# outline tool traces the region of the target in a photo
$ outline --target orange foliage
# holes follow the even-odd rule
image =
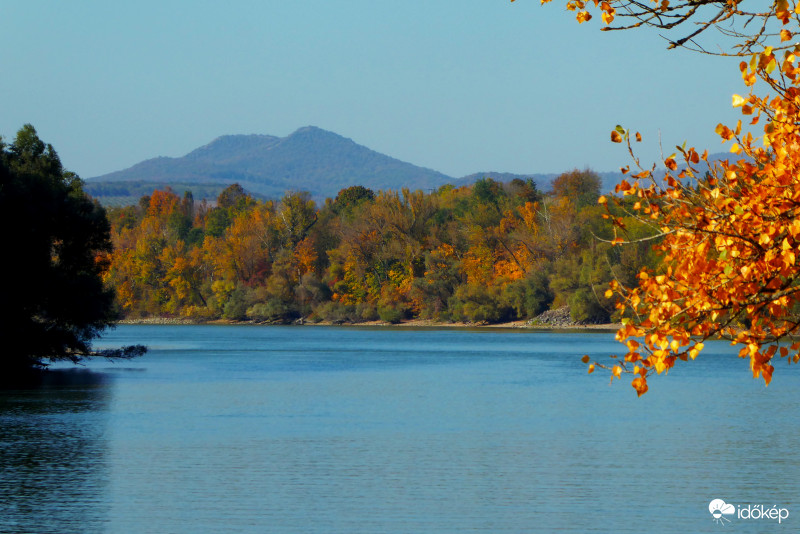
[[[669,172],[662,187],[654,180],[653,171],[642,171],[633,183],[622,182],[617,191],[636,199],[632,214],[656,227],[663,240],[657,248],[664,253],[663,268],[658,271],[641,270],[636,288],[613,282],[608,294],[620,297],[618,306],[626,311],[630,318],[617,334],[617,339],[626,344],[625,367],[636,376],[632,385],[640,395],[646,391],[649,374],[666,372],[680,360],[696,359],[708,338],[722,338],[742,347],[738,356],[749,359],[753,377],[761,377],[768,386],[773,373],[772,359],[777,355],[795,363],[800,361],[800,343],[789,339],[800,331],[800,272],[797,262],[800,245],[800,112],[796,103],[800,94],[800,68],[793,50],[778,58],[770,48],[741,65],[746,85],[753,85],[753,75],[767,82],[777,95],[772,98],[734,95],[733,104],[746,115],[756,115],[750,124],[764,123],[760,146],[751,133],[743,133],[741,121],[732,129],[721,125],[716,129],[724,141],[732,141],[731,152],[748,157],[712,165],[705,177],[700,166],[707,158],[693,149],[681,150],[685,168],[679,173]],[[670,170],[679,168],[667,160]]]
[[[298,281],[305,273],[313,272],[315,264],[317,260],[317,256],[312,238],[306,237],[295,246],[293,254],[294,261],[296,265],[297,279]]]
[[[170,191],[155,190],[151,196],[147,214],[154,217],[161,217],[171,214],[172,212],[180,202],[179,197]]]

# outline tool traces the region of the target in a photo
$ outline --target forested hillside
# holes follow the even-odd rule
[[[615,248],[599,239],[612,237],[605,209],[597,204],[601,179],[593,172],[576,170],[554,178],[552,192],[542,193],[531,180],[502,183],[486,178],[466,187],[445,186],[435,191],[376,192],[361,186],[348,187],[318,207],[307,192],[289,193],[279,201],[257,201],[236,184],[221,193],[215,206],[195,202],[190,194],[179,195],[170,190],[157,190],[134,206],[110,209],[114,250],[107,281],[115,287],[122,311],[129,319],[154,316],[287,322],[302,318],[310,321],[357,322],[379,319],[395,323],[407,318],[426,318],[440,321],[495,322],[533,317],[548,309],[569,305],[572,319],[579,322],[607,322],[615,308],[603,295],[613,278],[632,285],[641,266],[655,262],[650,243]],[[644,230],[630,219],[633,238]]]

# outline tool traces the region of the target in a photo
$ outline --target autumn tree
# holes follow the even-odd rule
[[[796,1],[777,0],[763,4],[760,11],[746,11],[741,0],[714,1],[690,0],[675,2],[567,1],[567,8],[576,11],[579,23],[590,19],[592,7],[599,10],[608,29],[629,29],[646,25],[670,30],[691,23],[694,30],[671,42],[671,47],[682,46],[703,52],[707,51],[698,38],[715,27],[734,43],[724,53],[750,57],[739,65],[749,96],[734,95],[733,102],[749,120],[749,127],[719,125],[715,131],[731,145],[732,160],[715,163],[693,148],[677,147],[677,152],[665,159],[666,175],[662,178],[655,168],[641,165],[630,147],[642,138],[618,126],[611,134],[612,142],[626,142],[636,165],[630,180],[621,181],[616,192],[635,200],[625,215],[650,226],[651,236],[633,240],[623,232],[628,228],[623,216],[607,214],[620,232],[612,244],[654,239],[662,260],[659,269],[642,268],[634,285],[614,281],[606,295],[618,298],[618,306],[626,316],[616,338],[626,345],[627,353],[615,364],[606,365],[617,378],[624,372],[633,373],[632,385],[640,396],[648,390],[647,377],[670,370],[678,361],[697,358],[708,339],[725,339],[740,347],[739,356],[749,360],[753,376],[769,384],[774,370],[772,362],[776,355],[796,363],[800,360],[800,343],[794,339],[800,329],[800,271],[796,265],[800,241],[800,224],[797,217],[800,204],[800,109],[797,103],[800,96],[799,46],[791,42],[800,25],[800,7]],[[759,79],[772,94],[761,97],[754,89]],[[609,200],[602,196],[601,202],[610,206]]]
[[[103,209],[83,192],[81,179],[65,170],[52,146],[40,140],[34,127],[26,124],[9,146],[0,141],[0,225],[8,230],[4,236],[3,284],[0,290],[0,324],[3,330],[3,357],[4,373],[13,373],[28,369],[46,366],[48,361],[67,360],[75,362],[93,354],[91,341],[114,323],[113,292],[103,284],[102,275],[108,266],[108,255],[111,250],[108,221]],[[142,353],[142,347],[130,347],[126,350],[105,353],[106,356],[126,357]]]

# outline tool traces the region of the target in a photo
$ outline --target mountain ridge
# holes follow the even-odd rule
[[[87,185],[89,190],[101,183],[107,184],[120,182],[225,184],[238,183],[247,189],[264,196],[280,197],[287,190],[307,190],[316,198],[335,196],[340,189],[358,184],[377,189],[436,188],[454,179],[437,171],[413,165],[374,151],[340,135],[312,126],[305,126],[283,138],[259,134],[237,135],[223,135],[183,156],[175,158],[159,157],[145,160],[126,169],[87,179]]]
[[[460,177],[453,177],[429,168],[417,166],[372,150],[338,134],[313,126],[304,126],[284,137],[262,134],[236,134],[222,135],[180,157],[157,157],[145,160],[125,169],[86,179],[85,184],[87,192],[104,203],[135,203],[142,194],[150,194],[153,189],[171,186],[179,192],[187,189],[195,191],[195,197],[214,199],[220,190],[235,182],[261,198],[280,198],[288,191],[308,190],[317,201],[335,197],[340,190],[358,184],[374,190],[399,190],[403,188],[433,190],[447,184],[458,186],[470,185],[479,179],[487,177],[499,181],[531,178],[543,192],[549,190],[551,181],[561,173],[535,173],[519,174],[491,171],[475,173]],[[610,192],[623,176],[620,172],[596,172],[601,177],[603,193]],[[718,159],[727,154],[713,154],[710,159]]]

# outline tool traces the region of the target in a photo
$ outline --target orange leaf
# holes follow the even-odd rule
[[[648,386],[646,380],[642,375],[638,377],[634,378],[631,385],[636,391],[639,397],[648,391]]]

